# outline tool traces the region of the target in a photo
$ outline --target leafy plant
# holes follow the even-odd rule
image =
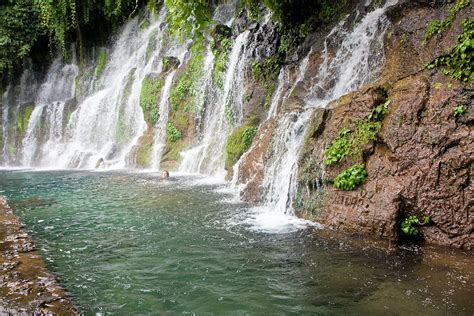
[[[170,142],[176,142],[182,138],[182,134],[170,121],[167,126],[167,137]]]
[[[333,165],[343,160],[347,156],[351,156],[353,160],[357,160],[361,158],[365,146],[371,141],[375,141],[382,126],[382,121],[384,117],[389,111],[390,100],[386,100],[385,102],[375,107],[369,114],[366,119],[361,120],[357,122],[356,127],[353,132],[345,127],[340,131],[338,135],[326,149],[324,153],[324,165]]]
[[[325,158],[323,164],[330,165],[340,162],[347,154],[350,146],[350,138],[351,130],[345,128],[340,131],[338,135],[333,141],[330,146],[326,149],[324,154]]]
[[[382,121],[386,114],[388,114],[389,110],[388,106],[390,105],[391,101],[392,100],[386,100],[383,104],[376,106],[371,112],[368,117],[368,120],[373,121]]]
[[[404,219],[401,224],[401,229],[404,234],[408,236],[415,236],[419,234],[419,232],[416,226],[422,226],[428,224],[430,220],[429,216],[425,216],[423,217],[423,221],[420,221],[417,216],[413,215]]]
[[[455,19],[458,12],[462,9],[468,6],[470,0],[458,0],[454,6],[450,9],[448,17],[443,20],[435,20],[431,21],[427,27],[425,34],[425,40],[429,39],[435,35],[441,33],[451,26]]]
[[[350,191],[361,184],[364,183],[368,175],[367,171],[363,166],[359,164],[355,164],[349,168],[339,174],[334,180],[334,186],[339,189]]]
[[[459,105],[455,107],[453,111],[453,115],[454,117],[458,117],[464,115],[466,111],[466,109],[464,105]]]
[[[457,44],[448,55],[441,56],[437,58],[425,67],[428,69],[433,69],[437,67],[444,67],[443,73],[455,79],[467,82],[474,83],[474,75],[472,71],[474,66],[474,18],[473,18],[462,21],[463,33],[458,36],[457,40]]]

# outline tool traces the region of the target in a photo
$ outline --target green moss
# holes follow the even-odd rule
[[[96,77],[100,77],[102,74],[105,68],[106,64],[107,54],[105,50],[101,50],[99,53],[98,57],[97,64],[95,72]]]
[[[203,74],[203,49],[202,45],[194,45],[191,54],[192,54],[191,59],[186,67],[185,71],[181,77],[178,80],[175,86],[171,89],[169,99],[170,104],[173,111],[177,111],[186,99],[187,101],[189,109],[194,108],[194,98],[198,83]],[[187,100],[188,98],[192,100]]]
[[[155,30],[151,33],[149,41],[147,45],[146,52],[146,60],[149,60],[150,58],[153,54],[156,48],[158,32]]]
[[[433,62],[427,65],[427,69],[433,69],[437,67],[442,67],[444,74],[449,76],[454,79],[460,80],[464,82],[474,83],[474,75],[472,71],[474,66],[474,18],[473,18],[462,21],[463,33],[458,36],[457,41],[457,45],[451,49],[451,52],[447,55],[436,58]]]
[[[250,147],[257,132],[257,127],[250,125],[246,125],[241,127],[234,130],[229,137],[227,141],[225,149],[226,151],[226,158],[225,167],[228,171],[238,160]]]
[[[24,135],[26,132],[28,127],[28,123],[32,113],[34,109],[34,105],[32,104],[27,104],[22,106],[17,117],[17,130],[20,135]]]
[[[182,137],[182,133],[176,128],[172,122],[169,122],[167,125],[167,137],[168,141],[174,143],[181,139]]]
[[[219,45],[220,49],[213,49],[213,53],[215,57],[214,67],[213,69],[212,78],[215,85],[221,89],[224,87],[225,73],[227,69],[227,65],[229,57],[229,53],[231,49],[231,40],[228,38],[222,38],[218,36],[216,41],[219,41]],[[214,44],[214,39],[213,42]]]
[[[429,23],[426,30],[425,35],[425,40],[428,40],[435,35],[443,32],[452,25],[455,19],[458,12],[469,5],[470,0],[458,0],[454,6],[449,10],[449,15],[443,20],[434,20]]]
[[[338,175],[334,180],[334,186],[339,189],[350,191],[360,185],[364,183],[368,175],[366,170],[361,164],[356,164],[345,170]]]
[[[148,144],[141,145],[137,151],[136,158],[136,160],[137,166],[142,167],[149,167],[150,165],[150,159],[151,155],[152,143],[148,143]]]
[[[156,124],[159,114],[158,104],[158,100],[162,87],[162,83],[159,78],[153,77],[148,76],[143,79],[140,97],[140,105],[142,109],[144,114],[145,120],[148,124],[152,126]]]

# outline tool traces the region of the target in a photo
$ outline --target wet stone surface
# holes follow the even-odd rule
[[[75,315],[79,313],[67,297],[66,292],[58,284],[54,276],[49,273],[43,260],[36,250],[33,241],[23,230],[23,223],[15,216],[4,198],[0,196],[0,314],[31,315],[31,314],[60,315]]]

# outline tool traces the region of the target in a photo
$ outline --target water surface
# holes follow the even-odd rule
[[[52,272],[56,274],[80,310],[86,314],[212,314],[241,315],[272,314],[276,315],[303,314],[417,314],[440,315],[451,314],[472,315],[474,311],[471,302],[474,292],[472,284],[473,261],[471,256],[458,252],[451,254],[431,253],[427,256],[423,251],[405,250],[393,253],[367,248],[362,250],[329,240],[316,228],[279,230],[279,234],[263,232],[246,220],[250,213],[246,205],[233,202],[234,198],[221,185],[209,183],[201,178],[177,177],[169,181],[161,181],[158,174],[115,172],[29,171],[0,171],[0,194],[7,196],[16,213],[23,220]]]

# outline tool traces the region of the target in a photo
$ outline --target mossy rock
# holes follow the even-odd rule
[[[30,103],[19,106],[21,107],[18,115],[17,118],[17,131],[21,136],[25,135],[28,127],[28,123],[32,113],[34,109],[34,104]]]
[[[165,73],[178,68],[180,64],[180,62],[178,58],[171,56],[165,56],[163,59],[163,72],[165,72]]]
[[[162,87],[162,81],[160,77],[156,76],[149,75],[143,79],[141,92],[140,99],[140,105],[143,111],[145,120],[149,126],[153,126],[156,124],[159,115],[158,102]]]
[[[107,53],[105,50],[101,50],[99,53],[97,61],[97,65],[95,71],[95,75],[96,77],[100,77],[105,69],[107,57]]]
[[[230,170],[233,166],[240,158],[250,147],[252,143],[257,131],[257,127],[250,124],[238,128],[234,130],[228,138],[225,149],[226,153],[225,169]]]

